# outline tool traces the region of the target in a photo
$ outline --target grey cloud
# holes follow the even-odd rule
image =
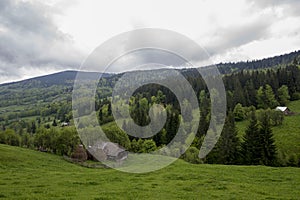
[[[233,48],[239,47],[241,46],[257,40],[261,40],[269,36],[269,29],[272,24],[272,22],[270,19],[266,18],[267,19],[262,19],[259,21],[255,21],[251,23],[233,27],[228,27],[219,29],[218,32],[213,35],[212,38],[216,38],[215,41],[211,41],[211,45],[210,43],[206,48],[211,55],[219,54],[227,51]]]
[[[252,0],[252,1],[257,8],[262,9],[270,7],[280,7],[284,8],[284,15],[287,16],[300,16],[299,10],[300,8],[300,1],[298,0]]]
[[[2,0],[0,2],[0,60],[2,64],[0,66],[0,77],[4,76],[3,71],[7,71],[4,68],[10,67],[11,76],[18,76],[18,69],[25,66],[40,67],[52,65],[56,68],[71,68],[78,67],[83,57],[80,52],[76,51],[73,47],[72,41],[69,36],[60,32],[52,20],[55,10],[37,1]]]
[[[253,2],[257,5],[265,7],[266,6],[276,6],[284,4],[292,4],[297,3],[300,1],[298,0],[252,0],[252,2]]]
[[[173,33],[172,32],[158,31],[153,31],[150,29],[143,29],[126,33],[124,35],[118,36],[105,43],[99,49],[95,51],[92,57],[86,65],[90,68],[85,70],[103,71],[105,65],[116,58],[115,56],[120,56],[126,54],[122,58],[113,63],[106,72],[113,72],[128,71],[133,69],[132,67],[142,66],[143,67],[148,67],[147,63],[157,63],[169,66],[187,66],[189,64],[186,61],[202,65],[203,62],[206,65],[214,64],[210,61],[209,56],[219,55],[231,50],[232,48],[236,48],[257,40],[261,40],[269,36],[269,29],[273,22],[270,16],[263,19],[260,18],[247,24],[237,25],[219,29],[216,33],[211,35],[211,37],[216,39],[203,48],[207,50],[199,51],[199,46],[194,43],[189,39]],[[149,47],[149,49],[142,49],[129,53],[126,51],[140,48],[141,47]],[[113,56],[109,57],[103,57],[106,52],[113,52]],[[161,47],[165,50],[154,50],[150,47]],[[181,58],[177,55],[185,55],[185,58]]]
[[[270,35],[269,30],[270,26],[273,24],[272,17],[269,16],[263,19],[260,18],[250,23],[239,25],[232,26],[221,28],[215,33],[210,36],[216,39],[202,48],[206,49],[200,52],[199,52],[195,46],[186,44],[192,44],[186,40],[182,40],[177,38],[176,34],[172,35],[166,35],[160,34],[156,35],[149,32],[150,35],[145,34],[141,35],[136,35],[134,34],[130,35],[126,41],[126,45],[130,46],[131,49],[140,44],[145,44],[149,41],[154,44],[157,43],[168,48],[165,49],[175,49],[179,52],[184,51],[184,55],[190,55],[187,59],[195,63],[201,63],[212,64],[209,59],[209,56],[214,56],[222,54],[233,49],[258,40],[262,40],[266,38]],[[181,66],[185,64],[182,59],[176,58],[173,54],[161,53],[163,52],[157,53],[149,51],[135,53],[135,59],[139,61],[139,62],[150,63],[154,61],[158,63],[165,63],[169,65],[177,66]],[[208,54],[204,51],[207,50]]]
[[[154,66],[154,62],[161,65],[178,67],[187,66],[187,62],[202,61],[208,59],[208,56],[204,50],[191,40],[177,33],[160,29],[149,29],[140,29],[124,33],[109,40],[104,43],[98,48],[93,53],[85,64],[86,68],[83,70],[98,71],[108,70],[105,72],[114,72],[129,71],[138,68],[141,70],[149,67],[149,65]],[[115,62],[107,69],[104,69],[104,66],[113,61]]]

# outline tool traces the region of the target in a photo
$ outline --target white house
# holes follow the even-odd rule
[[[283,112],[286,116],[287,115],[291,114],[291,112],[289,108],[288,107],[284,107],[278,106],[278,108],[277,106],[275,110]]]

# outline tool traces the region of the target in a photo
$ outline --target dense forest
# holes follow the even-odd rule
[[[285,117],[283,113],[275,110],[275,106],[286,106],[291,101],[300,100],[300,61],[298,52],[266,59],[254,61],[222,64],[217,65],[222,74],[227,96],[227,115],[221,137],[215,147],[205,159],[199,159],[198,154],[204,138],[207,133],[211,116],[211,96],[203,80],[196,69],[185,69],[179,70],[188,81],[197,95],[200,108],[200,122],[196,136],[191,146],[180,158],[193,163],[241,164],[250,165],[293,166],[300,166],[299,153],[290,155],[282,154],[276,147],[271,127],[280,126],[283,122]],[[74,126],[72,108],[72,92],[76,72],[69,71],[10,84],[4,84],[0,86],[0,122],[1,126],[0,143],[38,149],[58,154],[71,156],[75,148],[81,143]],[[114,86],[122,74],[104,74],[98,84],[95,106],[99,122],[102,126],[108,138],[112,141],[118,143],[131,152],[151,152],[168,144],[174,137],[181,121],[181,111],[179,103],[174,94],[167,88],[157,84],[150,84],[140,87],[133,95],[130,100],[130,114],[136,124],[144,126],[150,123],[149,110],[153,104],[160,104],[166,109],[167,119],[163,128],[155,136],[144,139],[136,138],[126,134],[123,130],[127,129],[132,125],[124,119],[122,127],[118,128],[114,122],[110,97]],[[249,121],[243,136],[239,136],[236,123],[245,120]],[[180,144],[175,143],[173,148],[164,154],[171,156],[176,156],[181,153]],[[86,73],[87,80],[90,76],[97,76],[101,74]],[[172,85],[177,83],[172,77],[168,77]],[[191,107],[188,112],[192,113],[195,109]],[[93,128],[91,127],[86,131],[93,132]]]

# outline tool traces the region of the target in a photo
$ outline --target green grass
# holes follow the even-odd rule
[[[295,115],[289,116],[285,116],[283,124],[272,128],[276,145],[279,151],[287,155],[296,154],[300,159],[300,100],[296,101],[294,101],[289,103],[288,107],[289,107],[291,111],[295,112]],[[239,135],[242,136],[244,133],[249,123],[246,119],[245,121],[239,122],[237,123],[237,127],[239,131]]]
[[[145,174],[133,174],[121,172],[113,169],[98,168],[96,169],[86,168],[67,162],[58,156],[12,146],[0,145],[0,199],[299,199],[300,193],[300,168],[276,168],[260,166],[233,166],[211,165],[193,165],[180,160],[161,170]]]

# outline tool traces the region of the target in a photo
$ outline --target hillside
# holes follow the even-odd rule
[[[106,169],[102,168],[98,169],[85,168],[66,162],[60,157],[53,155],[16,147],[0,145],[0,173],[1,177],[0,182],[0,199],[7,199],[112,199],[154,199],[210,199],[214,198],[227,199],[297,199],[300,194],[300,168],[275,168],[260,166],[233,166],[211,165],[193,165],[179,160],[166,168],[152,173],[144,174],[129,174],[110,169]]]
[[[281,67],[286,65],[292,63],[294,59],[299,57],[300,53],[300,51],[296,51],[294,52],[289,53],[282,55],[276,56],[259,60],[247,61],[236,62],[228,63],[220,63],[216,65],[222,74],[226,74],[243,70],[247,70],[264,69],[274,67]]]
[[[70,111],[69,106],[64,106],[70,104],[73,86],[77,71],[66,71],[49,75],[33,78],[30,79],[12,83],[0,84],[0,121],[20,119],[28,119],[33,120],[40,116],[45,117],[51,117],[58,112],[57,107],[69,107],[63,109]],[[283,66],[285,66],[293,61],[297,57],[299,57],[300,51],[296,51],[288,54],[267,58],[260,60],[242,62],[232,63],[221,63],[217,65],[221,73],[226,74],[243,70],[262,69]],[[98,94],[99,97],[104,97],[110,94],[115,82],[120,75],[108,74],[105,73],[101,75],[107,79],[100,84],[103,94]],[[184,69],[180,71],[189,79],[194,80],[200,77],[199,76],[195,69]],[[92,76],[99,76],[99,73],[89,72],[85,72],[85,74],[87,79]],[[194,87],[198,89],[199,85]]]
[[[34,78],[17,82],[9,83],[4,84],[0,85],[0,121],[7,120],[12,120],[26,118],[34,119],[38,116],[49,116],[57,111],[55,108],[51,108],[49,107],[62,107],[62,104],[70,104],[72,92],[74,81],[78,72],[76,71],[66,71]],[[83,72],[84,78],[88,79],[92,77],[96,77],[100,75],[100,73],[88,72]],[[102,77],[108,78],[112,75],[104,73]],[[42,110],[47,110],[48,107],[49,109],[43,113]],[[56,104],[55,106],[52,104]]]
[[[288,106],[295,114],[290,116],[285,116],[284,119],[283,124],[272,128],[274,135],[275,142],[278,149],[278,153],[285,154],[281,156],[293,155],[297,155],[297,157],[300,157],[300,128],[299,124],[300,118],[300,100],[296,101],[290,102]],[[247,120],[241,122],[237,122],[237,127],[239,131],[240,137],[244,134],[245,130],[249,123]]]

